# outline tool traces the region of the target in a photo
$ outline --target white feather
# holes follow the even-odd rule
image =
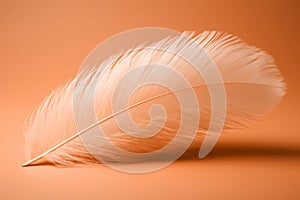
[[[26,127],[25,139],[26,149],[26,158],[31,159],[41,154],[85,128],[95,122],[89,111],[95,107],[96,111],[95,116],[98,121],[108,116],[114,115],[111,105],[113,96],[113,92],[124,75],[139,66],[155,64],[166,66],[179,72],[188,80],[198,99],[201,118],[195,139],[191,148],[199,148],[207,131],[211,115],[211,103],[206,83],[187,62],[178,55],[195,42],[199,44],[215,63],[221,73],[226,91],[227,101],[226,120],[224,126],[224,131],[245,127],[250,120],[256,119],[274,107],[285,94],[285,83],[271,56],[255,47],[248,45],[235,36],[219,32],[211,32],[207,31],[193,38],[189,33],[184,35],[188,37],[174,37],[168,38],[147,47],[142,45],[137,49],[132,49],[120,54],[113,56],[98,66],[83,69],[74,79],[51,93],[41,104],[31,117]],[[132,135],[147,135],[151,129],[155,130],[164,119],[164,115],[158,110],[152,110],[150,119],[148,111],[153,104],[159,104],[163,106],[167,114],[167,120],[159,133],[149,138],[140,138],[126,135],[115,122],[115,117],[111,117],[99,125],[110,140],[117,146],[130,152],[139,153],[151,152],[161,148],[170,142],[175,137],[182,116],[174,94],[163,87],[153,84],[144,87],[136,91],[129,101],[128,108],[136,127],[128,126]],[[100,163],[94,156],[103,158],[108,161],[115,162],[132,162],[141,161],[140,157],[136,157],[132,154],[123,154],[115,150],[105,142],[105,138],[98,137],[96,133],[88,145],[93,151],[93,155],[86,149],[79,137],[73,139],[61,147],[43,157],[53,164],[71,166]],[[121,91],[132,85],[137,84],[139,79],[148,80],[157,79],[165,79],[171,84],[182,89],[182,81],[177,81],[168,76],[168,69],[162,67],[160,72],[156,67],[146,67],[141,75],[134,80],[127,81],[121,86]],[[181,149],[182,143],[178,142],[172,150],[163,153],[171,156],[176,154],[177,149]],[[193,117],[193,108],[186,108],[191,115],[187,117],[189,124],[198,123]],[[73,104],[85,108],[74,114]],[[91,105],[88,99],[95,93],[95,105]],[[120,100],[125,97],[120,92],[114,97]],[[80,121],[81,127],[75,127],[74,118]],[[82,134],[92,136],[93,129]],[[205,71],[206,60],[200,65]],[[183,141],[191,135],[187,134],[180,139]],[[190,56],[197,59],[197,52]],[[74,92],[81,92],[75,95],[79,98],[74,99]],[[151,128],[141,128],[151,124]],[[171,51],[162,51],[158,49],[168,49]],[[125,102],[117,101],[121,106]],[[94,84],[98,85],[95,92]]]

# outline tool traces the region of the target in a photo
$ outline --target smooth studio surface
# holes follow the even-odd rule
[[[1,1],[0,6],[0,56],[0,87],[1,91],[0,106],[0,154],[1,158],[0,177],[0,199],[121,199],[208,199],[300,199],[300,111],[299,26],[299,1],[194,1],[151,1],[147,3],[139,1],[89,1],[84,3],[80,1],[45,2],[35,1]],[[74,77],[84,59],[95,46],[112,35],[125,30],[147,26],[158,26],[174,29],[178,31],[194,30],[200,33],[205,30],[222,30],[238,36],[248,43],[264,49],[273,56],[287,83],[287,94],[279,105],[248,130],[222,135],[216,147],[204,160],[181,160],[162,170],[152,173],[137,175],[121,173],[104,166],[92,168],[59,168],[51,166],[37,166],[22,168],[21,165],[24,161],[24,145],[22,128],[24,120],[50,91],[66,81]]]

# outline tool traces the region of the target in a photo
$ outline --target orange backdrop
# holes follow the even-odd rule
[[[206,0],[164,1],[154,0],[145,2],[140,0],[117,1],[113,0],[101,1],[37,1],[9,0],[0,2],[0,79],[1,83],[0,114],[1,140],[0,199],[51,199],[55,198],[68,199],[110,199],[122,197],[126,199],[184,199],[300,199],[300,105],[299,28],[300,7],[298,1],[267,0],[236,0],[220,1]],[[41,166],[22,168],[24,148],[22,132],[22,125],[25,118],[51,90],[75,75],[82,61],[92,48],[108,37],[121,31],[144,26],[156,26],[170,28],[180,31],[195,30],[199,33],[204,30],[222,30],[239,36],[247,42],[264,49],[274,57],[288,85],[287,94],[279,105],[248,131],[239,132],[222,136],[213,152],[203,160],[178,161],[169,167],[155,173],[136,175],[120,173],[103,166],[96,168],[64,169],[47,166]]]

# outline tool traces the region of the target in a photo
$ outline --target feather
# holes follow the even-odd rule
[[[179,36],[169,37],[150,45],[142,45],[111,57],[106,60],[98,66],[93,66],[82,69],[75,78],[55,90],[44,100],[27,121],[25,128],[25,141],[26,159],[32,160],[25,165],[31,164],[33,158],[38,157],[56,165],[71,166],[80,166],[88,164],[96,164],[108,162],[126,163],[162,159],[175,159],[189,148],[200,148],[208,132],[212,112],[211,88],[220,88],[220,83],[208,84],[192,65],[184,59],[180,55],[195,44],[200,45],[209,57],[217,67],[223,80],[226,93],[226,114],[225,123],[217,125],[223,127],[223,132],[248,127],[250,121],[257,119],[277,105],[285,93],[286,87],[282,77],[274,62],[273,58],[265,52],[253,46],[247,44],[235,36],[225,33],[213,31],[207,31],[193,38],[193,33],[185,33]],[[200,63],[199,70],[204,73],[209,71],[208,62],[201,52],[194,51],[187,54],[189,58]],[[164,151],[158,151],[169,144],[175,137],[178,137],[175,143]],[[220,115],[225,111],[221,107],[213,111]],[[154,156],[146,157],[152,152],[158,152]],[[196,101],[184,97],[195,97]],[[180,128],[182,134],[176,135]]]

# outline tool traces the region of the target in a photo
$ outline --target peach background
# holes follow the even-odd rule
[[[172,1],[46,1],[12,1],[0,1],[0,79],[1,83],[0,114],[1,138],[0,199],[84,199],[108,199],[124,197],[126,199],[183,199],[223,199],[300,199],[300,108],[299,27],[300,7],[298,1],[279,1],[275,0],[223,1],[198,0]],[[143,26],[159,26],[179,30],[177,31],[192,30],[201,31],[214,29],[226,31],[239,36],[249,43],[262,48],[273,55],[288,84],[288,93],[276,108],[248,131],[223,135],[210,156],[203,160],[189,160],[179,161],[167,168],[154,173],[139,175],[131,175],[114,171],[104,166],[96,168],[64,169],[47,166],[41,166],[22,168],[24,147],[22,132],[22,125],[25,118],[52,89],[75,75],[82,61],[92,48],[108,37],[121,31]]]

